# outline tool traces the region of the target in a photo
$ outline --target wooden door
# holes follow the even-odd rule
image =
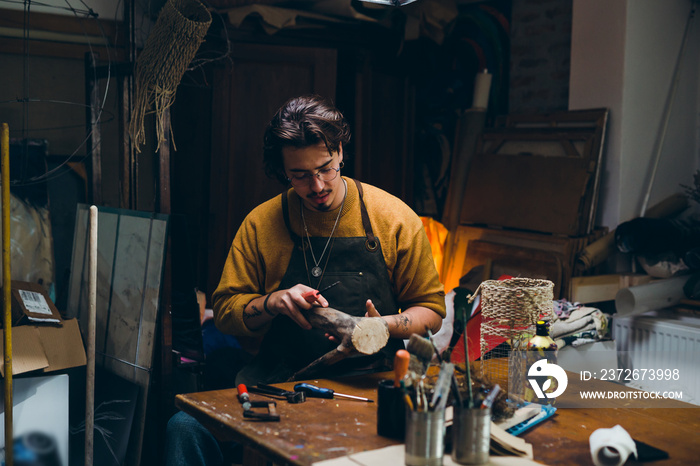
[[[257,205],[280,193],[284,187],[275,180],[265,177],[262,159],[262,145],[264,129],[276,110],[289,98],[308,93],[316,93],[334,100],[336,80],[336,51],[332,49],[234,43],[230,58],[215,69],[213,77],[212,146],[210,186],[209,237],[207,292],[209,297],[218,284],[223,266],[233,237],[246,215]]]
[[[354,107],[354,153],[353,168],[355,177],[362,181],[383,189],[400,198],[410,206],[414,207],[413,179],[414,175],[414,122],[415,90],[409,79],[403,74],[395,59],[381,63],[366,56],[357,66],[355,72]]]

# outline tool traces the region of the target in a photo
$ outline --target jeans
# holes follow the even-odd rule
[[[227,445],[221,445],[206,428],[191,416],[183,412],[178,412],[169,419],[166,432],[165,459],[165,466],[224,466],[224,451]]]

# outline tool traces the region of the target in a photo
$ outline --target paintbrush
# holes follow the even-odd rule
[[[409,372],[413,378],[413,384],[416,391],[416,409],[428,411],[427,398],[425,394],[423,380],[424,380],[433,355],[433,346],[429,341],[416,334],[412,334],[406,347],[407,351],[411,354],[411,360],[409,363]]]
[[[409,365],[409,370],[421,376],[425,374],[433,356],[433,345],[426,339],[414,333],[410,336],[409,341],[406,347],[407,351],[412,355]]]
[[[444,361],[440,354],[439,350],[436,345],[434,339],[432,332],[428,328],[427,332],[429,341],[433,349],[438,362],[441,364],[441,369],[440,376],[445,370],[449,371],[450,383],[454,398],[461,407],[462,404],[462,400],[458,384],[456,377],[454,373],[454,367],[451,363]]]

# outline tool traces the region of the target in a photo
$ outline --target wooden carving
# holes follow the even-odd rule
[[[289,380],[298,380],[307,374],[321,367],[331,365],[353,354],[370,355],[375,354],[387,344],[389,337],[388,324],[381,317],[354,317],[332,308],[315,307],[303,313],[313,328],[320,329],[333,336],[340,341],[339,345],[333,350],[327,353],[293,375]]]

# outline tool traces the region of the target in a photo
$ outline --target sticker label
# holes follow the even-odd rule
[[[52,315],[52,312],[46,300],[42,294],[36,292],[24,290],[19,290],[19,293],[24,305],[30,312],[38,314],[48,315]]]

